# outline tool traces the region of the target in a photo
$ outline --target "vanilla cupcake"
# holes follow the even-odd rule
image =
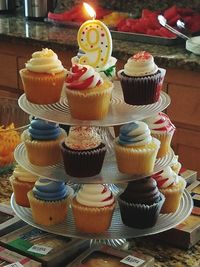
[[[183,193],[184,190],[186,186],[186,181],[182,177],[178,175],[172,170],[170,166],[168,166],[162,171],[152,176],[156,181],[158,187],[160,191],[165,197],[165,201],[162,207],[161,212],[162,213],[170,213],[174,212],[178,209]]]
[[[62,158],[59,144],[66,135],[65,131],[60,128],[58,124],[40,119],[37,118],[32,120],[28,129],[23,132],[21,138],[24,143],[26,148],[27,154],[29,160],[32,164],[40,166],[53,165],[61,162]]]
[[[15,200],[18,205],[25,207],[30,207],[29,201],[27,195],[27,194],[34,186],[34,185],[38,178],[39,177],[35,175],[26,170],[21,166],[17,164],[15,168],[14,169],[12,176],[10,178],[10,183],[11,183],[14,194]]]
[[[110,227],[112,216],[116,203],[115,199],[112,193],[106,185],[96,184],[84,184],[75,197],[71,200],[72,209],[76,227],[80,231],[86,233],[101,233],[105,231]]]
[[[116,158],[119,171],[123,173],[135,175],[141,175],[148,174],[153,172],[155,162],[159,147],[160,147],[160,141],[150,135],[150,131],[147,124],[141,121],[137,121],[121,126],[119,136],[115,139],[114,143]]]
[[[179,173],[181,169],[182,165],[179,161],[178,158],[180,157],[177,155],[175,155],[172,161],[170,166],[175,173],[178,174],[179,174]]]
[[[164,77],[164,71],[163,74],[155,63],[152,55],[147,52],[143,51],[136,54],[129,58],[123,69],[118,72],[118,76],[120,80],[123,92],[124,97],[124,101],[128,104],[135,105],[145,105],[154,103],[158,101],[160,94]]]
[[[67,174],[76,177],[88,177],[96,175],[100,172],[102,167],[106,151],[105,143],[102,143],[100,136],[93,127],[81,127],[71,127],[68,135],[60,144],[65,170]]]
[[[63,66],[57,55],[50,49],[45,48],[40,51],[34,52],[31,59],[25,64],[25,68],[20,71],[20,75],[22,80],[24,91],[26,95],[28,101],[37,104],[51,104],[59,101],[64,83],[66,75],[66,71]]]
[[[107,115],[109,108],[113,86],[113,83],[108,80],[103,81],[99,74],[95,71],[93,67],[86,65],[73,65],[71,70],[68,74],[66,80],[66,93],[70,110],[71,116],[77,119],[84,120],[99,120],[103,119]]]
[[[28,192],[28,197],[32,213],[33,219],[36,223],[46,226],[51,226],[63,222],[67,218],[68,202],[68,197],[70,194],[69,188],[65,184],[64,182],[60,182],[51,180],[47,178],[39,178],[36,182],[34,188]]]
[[[172,123],[169,118],[165,113],[161,112],[160,111],[157,115],[150,117],[144,120],[148,125],[151,131],[151,135],[156,138],[161,142],[159,151],[157,156],[158,158],[163,157],[170,151],[171,147],[171,141],[174,134],[176,128],[175,127]]]

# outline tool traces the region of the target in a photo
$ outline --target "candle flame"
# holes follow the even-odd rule
[[[94,20],[96,17],[96,13],[94,9],[88,4],[85,2],[84,1],[83,5],[90,17],[91,16]]]

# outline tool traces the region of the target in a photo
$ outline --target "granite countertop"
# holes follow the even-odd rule
[[[8,16],[0,15],[0,41],[8,41],[12,43],[25,44],[37,47],[42,47],[55,48],[64,51],[70,50],[76,54],[78,49],[77,42],[77,34],[78,28],[72,28],[54,25],[46,22],[26,21],[24,17],[20,16]],[[120,60],[126,60],[135,53],[141,50],[146,50],[153,54],[156,62],[160,67],[169,68],[176,68],[184,70],[200,71],[200,56],[197,56],[187,51],[184,43],[168,46],[126,41],[120,40],[113,38],[113,56]]]
[[[129,248],[134,250],[134,249],[138,251],[151,256],[155,258],[155,267],[200,267],[200,241],[190,249],[186,250],[179,249],[168,245],[158,240],[154,240],[150,235],[149,237],[144,237],[127,240],[129,241]],[[5,174],[0,176],[0,203],[9,203],[9,200],[12,193],[12,189],[8,178],[12,175],[11,171],[9,174]]]

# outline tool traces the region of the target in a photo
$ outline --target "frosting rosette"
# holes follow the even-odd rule
[[[160,112],[155,116],[153,116],[148,118],[144,120],[148,125],[150,129],[152,134],[167,132],[170,132],[175,130],[175,127],[166,114],[162,112]]]
[[[36,182],[34,187],[33,189],[33,193],[36,198],[45,201],[53,201],[60,200],[64,199],[67,196],[68,192],[67,188],[64,182],[60,182],[51,180],[46,178],[39,178]]]
[[[124,67],[124,73],[128,76],[132,76],[139,77],[154,74],[158,71],[158,66],[155,64],[153,56],[149,53],[145,51],[141,51],[134,55],[130,58],[128,60]]]
[[[32,54],[32,58],[25,64],[27,70],[34,72],[41,73],[46,73],[53,74],[61,72],[65,69],[64,68],[60,60],[59,60],[57,55],[51,49],[45,48],[40,51],[37,51]]]
[[[79,204],[91,207],[103,207],[111,205],[115,202],[114,195],[113,197],[112,193],[107,186],[100,184],[84,184],[80,190],[78,192],[76,196],[76,200]]]
[[[93,127],[71,127],[68,135],[65,139],[65,145],[71,149],[78,150],[84,150],[93,149],[97,147],[101,144],[101,139],[99,134],[95,131]]]
[[[147,124],[143,122],[139,121],[136,121],[125,125],[120,128],[119,138],[118,139],[118,143],[123,146],[128,146],[132,147],[137,146],[142,146],[147,144],[152,141],[152,137],[151,136],[150,131]]]
[[[15,178],[20,181],[23,182],[28,182],[35,183],[38,178],[39,177],[35,175],[26,170],[21,166],[18,164],[17,164],[14,169],[13,174],[14,178]]]
[[[176,173],[172,170],[170,166],[167,166],[164,170],[152,176],[156,181],[159,188],[166,188],[172,185],[177,183],[178,181],[178,177]]]
[[[52,140],[57,139],[60,134],[61,134],[61,130],[58,124],[51,122],[49,122],[38,118],[32,120],[28,129],[28,131],[32,139],[37,140]]]
[[[98,72],[96,72],[94,68],[88,65],[84,65],[76,64],[72,66],[71,71],[72,72],[68,72],[66,79],[66,85],[68,89],[77,90],[83,90],[91,88],[93,88],[100,85],[103,81]]]

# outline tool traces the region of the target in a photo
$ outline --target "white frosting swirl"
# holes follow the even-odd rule
[[[39,177],[29,172],[19,165],[16,165],[16,166],[13,172],[13,176],[19,180],[19,181],[28,182],[34,182],[32,183],[36,182],[36,181],[38,178]]]
[[[144,120],[148,125],[150,129],[152,134],[162,133],[165,132],[169,132],[173,130],[175,130],[175,126],[172,123],[169,118],[165,113],[161,112],[156,115],[148,118]]]
[[[142,146],[147,144],[151,142],[152,140],[151,134],[147,124],[141,121],[136,121],[125,125],[120,128],[120,132],[118,140],[119,144],[123,146],[128,146],[132,147],[137,146]]]
[[[76,199],[79,204],[91,207],[103,207],[108,206],[113,204],[115,200],[110,190],[105,185],[97,184],[84,184],[77,194]]]
[[[75,150],[85,150],[92,149],[98,147],[101,143],[101,139],[99,135],[95,130],[93,127],[84,127],[78,126],[80,127],[71,127],[69,133],[69,134],[65,139],[65,145],[69,148]]]
[[[61,62],[58,58],[58,57],[51,49],[45,48],[40,51],[34,52],[32,55],[32,57],[25,65],[28,70],[34,72],[42,73],[46,73],[55,74],[63,71],[64,69],[64,68]]]
[[[179,176],[172,170],[170,166],[166,167],[161,173],[157,174],[156,174],[152,177],[157,181],[158,187],[162,189],[165,188],[166,188],[174,184],[178,183],[179,179]]]
[[[136,54],[130,58],[128,60],[124,67],[124,73],[128,76],[140,77],[143,76],[154,74],[158,71],[158,66],[154,63],[154,59],[152,55],[147,52],[143,51]]]

